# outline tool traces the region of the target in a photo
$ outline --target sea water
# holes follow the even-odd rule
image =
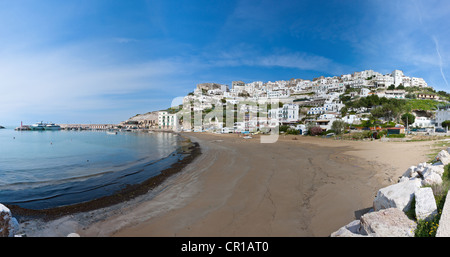
[[[139,183],[155,175],[178,160],[175,152],[179,145],[179,139],[176,134],[168,133],[120,132],[113,134],[102,131],[16,131],[11,128],[0,129],[0,203],[7,204],[14,204],[25,208],[36,209],[45,209],[88,201],[100,197],[113,194],[128,185]]]

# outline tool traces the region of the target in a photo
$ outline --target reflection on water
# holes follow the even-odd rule
[[[75,198],[80,198],[83,192],[85,201],[99,194],[109,194],[127,184],[138,183],[147,176],[151,176],[151,173],[176,161],[176,156],[163,161],[157,161],[170,155],[175,151],[178,145],[178,135],[171,133],[145,133],[125,132],[114,135],[101,131],[17,131],[10,129],[0,130],[0,202],[5,203],[33,202],[33,205],[43,199],[47,199],[45,205],[52,206],[57,202],[67,204]],[[140,175],[130,176],[138,171],[142,171]]]

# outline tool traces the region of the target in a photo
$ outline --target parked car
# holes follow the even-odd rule
[[[435,132],[440,133],[445,133],[446,131],[442,128],[437,128],[436,127]]]

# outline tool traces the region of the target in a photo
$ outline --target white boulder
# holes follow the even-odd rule
[[[427,186],[435,184],[441,184],[442,182],[442,176],[444,172],[444,165],[440,164],[436,165],[434,164],[429,166],[423,171],[422,176],[423,179],[422,184],[423,186]]]
[[[436,237],[450,237],[450,197],[447,197],[445,201],[440,219],[438,228],[436,233]]]
[[[430,164],[429,164],[425,162],[423,163],[419,163],[416,168],[415,171],[415,173],[416,171],[418,175],[422,176],[425,171],[429,165],[430,166],[432,165]]]
[[[402,177],[411,178],[416,176],[417,174],[416,169],[417,167],[416,166],[412,166],[408,168],[402,176]]]
[[[361,217],[360,222],[361,230],[365,233],[371,236],[382,237],[413,237],[417,224],[413,221],[408,218],[405,213],[397,208],[389,208],[378,211],[365,214]]]
[[[408,177],[402,176],[398,181],[398,183],[404,182],[410,180],[410,178]]]
[[[330,235],[330,237],[361,237],[366,235],[361,234],[361,231],[360,220],[354,220],[345,226],[340,228],[340,229]]]
[[[436,173],[431,172],[429,173],[425,173],[422,181],[422,185],[425,186],[438,185],[442,183],[443,181],[441,176],[440,176]]]
[[[432,172],[436,173],[441,176],[443,175],[444,171],[444,166],[446,166],[440,163],[436,163],[432,165],[431,165],[426,168],[425,173],[428,172]]]
[[[17,220],[13,217],[9,209],[5,206],[1,204],[0,205],[0,237],[13,237],[15,233],[18,228],[18,224]]]
[[[437,208],[435,200],[432,189],[429,187],[425,187],[427,188],[419,188],[415,193],[415,203],[416,201],[415,208],[416,218],[422,220],[426,220],[428,221],[432,219],[437,213]]]
[[[449,154],[448,150],[441,150],[437,155],[435,158],[436,161],[438,161],[442,162],[442,164],[446,165],[450,163],[450,152]]]
[[[410,209],[411,203],[415,192],[421,185],[421,179],[410,179],[412,180],[405,181],[383,188],[378,191],[376,196],[373,202],[373,206],[375,211],[391,208],[397,208],[403,211],[406,211]]]
[[[420,163],[417,165],[417,169],[423,169],[430,165],[432,165],[425,162],[422,163]]]

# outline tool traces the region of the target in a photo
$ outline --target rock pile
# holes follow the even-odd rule
[[[355,220],[331,234],[332,237],[373,236],[391,237],[408,236],[414,236],[414,231],[417,224],[406,216],[405,212],[411,209],[414,198],[416,219],[425,220],[431,220],[437,213],[437,208],[432,189],[424,186],[429,186],[443,183],[442,176],[444,172],[444,166],[450,163],[450,146],[447,150],[443,150],[436,156],[434,164],[426,163],[420,163],[416,166],[409,167],[400,178],[398,183],[386,187],[379,190],[373,202],[373,211],[362,216],[359,220]]]
[[[400,210],[396,208],[391,208],[368,213],[362,216],[360,220],[356,220],[341,228],[337,231],[331,234],[331,237],[358,237],[362,236],[381,237],[410,237],[414,236],[414,231],[416,227],[416,223],[412,221]]]
[[[12,217],[10,210],[5,206],[1,204],[0,205],[0,237],[13,237],[18,229],[19,225],[17,221],[14,217]]]

